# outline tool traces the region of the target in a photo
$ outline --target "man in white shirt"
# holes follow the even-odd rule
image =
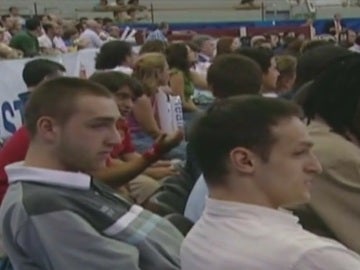
[[[38,38],[40,49],[45,53],[51,53],[49,54],[56,52],[56,46],[54,42],[54,38],[56,33],[56,25],[53,23],[47,23],[42,26],[44,31],[44,34]]]
[[[87,48],[100,48],[104,42],[100,37],[99,35],[101,31],[101,26],[94,20],[88,20],[86,23],[86,29],[82,34],[81,32],[80,39],[83,40],[88,40],[89,42],[86,47]]]
[[[205,35],[195,35],[192,41],[199,47],[200,51],[198,55],[198,62],[202,63],[211,62],[213,59],[215,55],[215,41],[211,36]]]
[[[349,270],[360,269],[360,257],[337,242],[319,237],[303,229],[295,216],[281,209],[284,206],[305,202],[309,200],[312,180],[321,170],[321,165],[312,152],[312,142],[305,126],[301,119],[300,109],[292,103],[278,99],[250,96],[244,96],[221,100],[214,104],[196,125],[190,140],[193,144],[198,163],[204,174],[209,190],[209,195],[203,215],[187,236],[181,248],[181,266],[183,270],[235,270],[243,269],[310,270]]]

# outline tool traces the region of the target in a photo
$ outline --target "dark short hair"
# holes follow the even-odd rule
[[[305,83],[315,79],[319,76],[330,63],[339,57],[342,57],[353,53],[342,47],[329,44],[320,46],[307,51],[300,56],[298,60],[297,71],[297,75],[294,87],[296,89],[300,87]]]
[[[216,58],[208,70],[207,75],[207,81],[212,90],[215,97],[218,98],[224,98],[238,95],[255,94],[259,94],[262,81],[262,73],[258,64],[249,58],[234,54],[227,55],[222,55]]]
[[[66,70],[64,66],[57,62],[52,61],[47,59],[37,59],[29,61],[25,65],[22,74],[23,81],[24,81],[27,87],[34,87],[41,83],[45,78],[45,77],[50,76],[59,72],[65,72]]]
[[[293,117],[301,117],[300,108],[294,103],[279,99],[259,97],[255,96],[241,96],[216,101],[213,105],[197,122],[191,132],[190,138],[197,161],[204,174],[206,181],[210,184],[218,184],[227,173],[227,165],[229,154],[235,147],[243,147],[253,151],[261,157],[264,161],[268,160],[273,145],[276,141],[276,137],[272,133],[272,127],[278,124],[282,120]]]
[[[259,65],[261,69],[264,74],[267,74],[269,69],[271,66],[271,60],[274,56],[274,54],[270,49],[262,48],[241,48],[237,50],[236,49],[236,53],[243,55],[250,58],[255,61]]]
[[[337,59],[330,63],[323,73],[315,80],[305,99],[303,107],[305,115],[309,121],[319,116],[330,126],[331,130],[343,135],[347,131],[354,132],[360,139],[360,126],[359,122],[360,104],[360,55],[354,54]]]
[[[47,24],[43,24],[43,26],[42,26],[46,34],[47,33],[48,33],[49,30],[54,29],[54,25],[50,23],[45,23]]]
[[[29,18],[31,19],[27,19],[25,23],[25,28],[30,31],[34,31],[41,26],[41,21],[39,19],[35,18]]]
[[[113,98],[113,94],[104,87],[96,83],[84,79],[69,77],[60,77],[45,82],[43,83],[33,91],[28,102],[27,103],[25,111],[25,125],[32,137],[37,134],[37,122],[41,117],[46,116],[54,118],[58,123],[63,124],[73,115],[75,108],[77,99],[79,96],[90,95]]]
[[[188,52],[187,45],[184,43],[173,43],[175,44],[170,44],[166,50],[166,57],[170,68],[175,68],[179,70],[180,70],[186,74],[188,74],[190,70],[190,64],[188,61]]]
[[[110,69],[112,69],[125,62],[126,58],[132,54],[132,48],[130,44],[124,41],[116,40],[105,43],[100,49],[100,52],[97,54],[95,62],[95,68],[99,70]]]
[[[133,95],[134,99],[136,99],[143,95],[143,90],[142,92],[141,84],[134,78],[133,78],[126,74],[120,72],[114,71],[109,71],[105,72],[96,72],[91,76],[90,76],[89,80],[97,83],[105,87],[111,92],[114,94],[120,89],[124,87],[129,87]]]

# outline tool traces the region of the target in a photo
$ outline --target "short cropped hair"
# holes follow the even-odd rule
[[[224,98],[238,95],[255,94],[259,94],[262,81],[262,72],[258,64],[249,58],[234,54],[227,55],[222,55],[216,58],[208,70],[207,77],[207,81],[213,92],[213,95],[217,98]]]
[[[24,81],[27,87],[34,87],[41,83],[46,77],[53,75],[59,72],[64,72],[66,71],[65,67],[61,64],[57,62],[46,59],[36,59],[30,61],[25,64],[22,74],[23,81]]]
[[[190,139],[198,164],[201,169],[208,184],[221,184],[222,179],[228,172],[228,164],[229,154],[235,147],[243,147],[253,151],[261,157],[264,161],[268,160],[273,145],[276,141],[276,137],[272,134],[272,127],[276,126],[280,121],[288,118],[301,116],[300,108],[296,104],[284,100],[257,96],[240,96],[216,101],[213,105],[199,120],[195,125],[191,132]]]
[[[260,66],[263,73],[267,74],[269,69],[271,66],[271,60],[274,56],[274,54],[270,49],[264,48],[241,48],[237,50],[236,49],[236,53],[250,58],[256,62]]]
[[[127,42],[119,40],[114,40],[104,44],[100,49],[100,51],[97,55],[95,61],[95,68],[99,70],[112,69],[122,64],[126,61],[126,58],[132,55],[132,46]]]
[[[81,96],[90,95],[102,97],[113,98],[112,93],[102,86],[96,83],[84,79],[68,77],[60,77],[44,82],[33,91],[27,104],[25,111],[25,125],[31,136],[35,136],[37,132],[37,123],[39,119],[44,116],[48,116],[53,118],[62,125],[74,114],[77,99]]]
[[[142,92],[141,84],[134,78],[133,78],[126,74],[120,72],[114,71],[108,71],[106,72],[95,72],[89,79],[89,80],[97,83],[105,87],[111,92],[114,94],[120,89],[124,87],[129,87],[133,95],[133,98],[136,99],[143,95],[143,90]]]

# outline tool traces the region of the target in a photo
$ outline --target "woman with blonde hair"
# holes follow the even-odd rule
[[[165,56],[160,53],[147,53],[140,56],[136,61],[133,68],[133,72],[132,76],[138,80],[142,84],[144,95],[137,99],[134,103],[132,113],[129,118],[129,122],[134,144],[137,151],[142,152],[150,148],[158,137],[165,133],[160,126],[160,117],[161,117],[157,100],[158,96],[169,83],[169,68]],[[169,159],[185,159],[185,145],[182,144],[173,150],[165,157]],[[164,95],[169,94],[164,92]]]

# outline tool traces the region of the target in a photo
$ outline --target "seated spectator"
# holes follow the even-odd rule
[[[114,25],[110,26],[108,28],[109,39],[113,40],[117,40],[120,39],[120,30],[118,26]]]
[[[27,92],[21,93],[19,97],[23,104],[21,111],[23,112],[28,99],[30,95],[39,84],[44,81],[62,75],[65,71],[65,67],[58,63],[45,59],[36,59],[26,63],[23,70],[22,75],[23,80],[27,88]],[[29,140],[30,140],[28,132],[25,127],[21,127],[7,140],[0,151],[0,204],[8,187],[8,178],[4,170],[7,165],[24,160],[29,144]]]
[[[9,16],[11,15],[4,15],[2,16],[1,17],[1,21],[3,25],[4,29],[5,27],[3,42],[7,45],[9,45],[10,41],[12,37],[10,31],[13,27],[14,23],[14,20]]]
[[[216,47],[216,56],[218,56],[224,54],[232,53],[236,50],[240,48],[241,45],[240,40],[239,38],[227,37],[223,37],[218,40]]]
[[[276,62],[273,52],[271,50],[263,48],[243,48],[236,51],[241,55],[247,56],[257,62],[261,68],[263,72],[262,85],[262,89],[261,91],[264,96],[273,97],[277,97],[279,93],[276,93],[277,81],[279,74],[277,69]]]
[[[38,38],[40,48],[43,54],[57,54],[61,52],[58,50],[57,50],[54,40],[56,33],[56,28],[57,26],[53,23],[47,23],[49,24],[44,24],[42,25],[44,32],[44,34]]]
[[[21,26],[25,25],[25,19],[22,17],[21,17],[18,7],[12,6],[9,9],[9,13],[10,17],[18,22]]]
[[[360,189],[360,157],[359,140],[360,136],[359,119],[360,92],[358,86],[360,82],[358,74],[360,67],[360,57],[356,54],[341,58],[330,63],[316,80],[308,93],[303,106],[306,117],[309,123],[308,130],[311,137],[314,142],[314,152],[322,164],[323,172],[315,178],[312,190],[312,198],[309,204],[310,208],[325,224],[335,238],[358,253],[360,253],[360,240],[358,236],[358,230],[360,223],[359,209]],[[301,220],[306,228],[309,224],[313,224],[312,220]],[[316,232],[320,228],[313,227]]]
[[[63,35],[64,29],[62,25],[57,23],[55,23],[55,36],[53,40],[56,48],[58,50],[62,53],[67,53],[68,51],[68,49],[63,39]]]
[[[178,172],[170,162],[166,161],[160,161],[151,165],[146,160],[142,161],[143,157],[139,153],[135,151],[126,119],[122,119],[118,125],[119,131],[122,136],[122,140],[120,144],[114,148],[111,154],[111,170],[107,169],[102,172],[103,175],[102,180],[108,182],[119,182],[119,171],[123,171],[125,166],[131,167],[135,176],[134,179],[129,182],[128,187],[130,196],[137,204],[141,204],[160,187],[159,180],[165,177],[178,174]],[[92,75],[89,80],[96,82],[104,86],[114,94],[117,105],[121,115],[125,118],[130,114],[133,106],[133,102],[143,94],[140,86],[134,85],[134,80],[125,74],[114,71],[98,72]],[[135,174],[139,171],[139,176]]]
[[[110,70],[119,71],[126,74],[131,75],[133,71],[132,69],[133,63],[133,57],[132,48],[130,44],[124,41],[116,40],[105,43],[100,49],[100,52],[97,54],[95,62],[95,68],[98,70]]]
[[[223,55],[216,58],[210,67],[207,76],[208,83],[215,98],[219,99],[223,99],[234,96],[243,95],[259,95],[260,93],[262,77],[262,72],[259,66],[255,61],[243,56],[232,54],[228,55]],[[208,190],[203,175],[202,176],[193,152],[192,142],[190,141],[187,148],[187,158],[186,169],[191,175],[196,182],[194,187],[189,196],[184,215],[195,223],[201,216],[205,206],[205,200],[208,194]]]
[[[290,55],[280,55],[275,58],[276,60],[276,64],[278,72],[279,70],[279,75],[277,80],[277,84],[276,93],[282,94],[290,91],[293,90],[294,85],[296,78],[297,63],[297,59],[294,57]]]
[[[73,52],[85,48],[90,41],[82,39],[79,38],[79,32],[76,27],[72,26],[73,25],[69,25],[67,26],[66,26],[63,32],[63,38],[62,36],[65,45],[68,49],[69,52]]]
[[[151,53],[153,52],[165,54],[166,52],[167,46],[168,46],[166,42],[159,40],[149,40],[151,41],[147,41],[141,46],[139,54],[141,55],[145,53]]]
[[[192,64],[195,60],[195,55],[189,47],[184,43],[176,43],[169,46],[166,51],[167,61],[169,65],[170,71],[170,86],[172,90],[173,94],[180,96],[181,99],[185,122],[186,121],[190,120],[192,113],[198,111],[197,107],[194,103],[192,99],[195,90],[194,85],[192,81],[190,70]]]
[[[35,19],[27,19],[25,25],[25,30],[13,36],[10,42],[10,47],[22,51],[24,55],[24,57],[32,57],[36,56],[40,54],[40,49],[38,39],[38,37],[42,35],[42,30],[41,25],[39,20]]]
[[[194,150],[210,191],[203,215],[187,235],[181,247],[181,270],[213,270],[224,269],[228,270],[249,269],[285,269],[302,270],[306,269],[329,270],[347,270],[360,269],[360,257],[339,243],[325,238],[319,237],[303,229],[298,223],[298,217],[281,209],[286,205],[298,204],[309,200],[311,183],[316,175],[321,172],[321,165],[312,150],[313,143],[301,118],[301,109],[293,103],[279,99],[247,96],[225,99],[214,104],[198,122],[190,139],[194,145]]]
[[[357,36],[355,42],[355,44],[348,49],[353,52],[360,53],[360,36]]]
[[[145,41],[158,40],[165,42],[169,41],[168,40],[167,37],[166,37],[169,31],[169,24],[166,22],[161,22],[154,31],[150,32],[147,37]]]
[[[135,148],[139,152],[141,153],[148,149],[160,135],[165,133],[160,125],[159,104],[158,94],[168,95],[169,94],[162,89],[169,84],[169,68],[165,56],[159,53],[148,53],[140,56],[136,61],[134,65],[133,77],[140,81],[143,87],[144,95],[135,101],[132,113],[129,118],[129,123]],[[176,148],[174,149],[166,155],[165,159],[178,159],[185,160],[185,144],[181,144]]]
[[[0,28],[0,59],[14,59],[21,58],[23,55],[23,53],[8,46],[5,37],[6,29],[1,27]]]
[[[86,29],[80,35],[80,39],[83,40],[87,40],[89,41],[88,45],[84,48],[99,48],[103,45],[104,41],[100,38],[101,26],[94,20],[87,20],[86,23]]]
[[[198,55],[198,62],[203,63],[210,63],[214,57],[215,55],[215,44],[214,40],[211,36],[205,35],[195,35],[192,40],[194,44],[198,47],[200,51]]]
[[[11,185],[1,206],[0,213],[1,226],[0,231],[5,250],[15,269],[25,269],[30,263],[40,269],[127,269],[132,270],[145,269],[174,270],[179,268],[179,249],[183,238],[180,232],[167,221],[145,210],[141,207],[130,203],[106,186],[91,177],[91,173],[103,168],[114,146],[118,144],[120,136],[116,128],[116,123],[120,115],[112,94],[105,88],[92,82],[76,78],[57,78],[44,83],[33,92],[26,108],[26,127],[30,134],[30,144],[24,162],[9,165],[6,169]]]

